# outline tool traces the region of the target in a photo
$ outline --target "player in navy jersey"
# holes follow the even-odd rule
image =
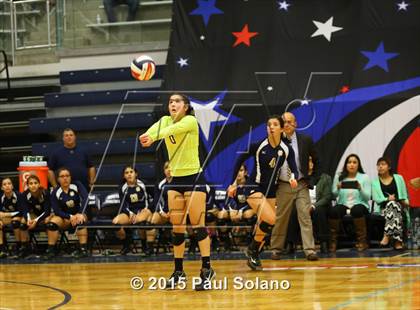
[[[168,203],[168,194],[169,184],[171,183],[172,179],[171,171],[169,165],[168,161],[163,165],[163,170],[165,178],[158,183],[155,187],[153,203],[153,213],[151,221],[152,225],[159,225],[159,244],[164,246],[166,250],[166,245],[170,243],[171,239],[171,225],[169,222],[170,219]],[[156,228],[155,230],[155,237],[156,235]]]
[[[248,239],[251,232],[256,221],[256,214],[254,210],[250,207],[247,201],[248,196],[247,179],[247,169],[245,165],[241,165],[241,167],[238,172],[234,183],[233,184],[236,188],[234,197],[228,197],[226,204],[226,206],[229,211],[229,217],[233,225],[233,235],[237,236],[241,236],[245,235]],[[248,227],[243,227],[240,223],[244,223]]]
[[[137,224],[146,225],[151,221],[152,213],[148,205],[148,197],[145,185],[142,181],[138,179],[138,173],[136,169],[129,165],[123,168],[123,184],[119,187],[120,207],[120,213],[113,219],[112,223],[116,225],[124,225]],[[118,238],[123,241],[123,247],[120,253],[124,255],[130,252],[131,241],[131,230],[122,228],[117,233]],[[145,254],[149,254],[147,245],[146,244],[146,233],[144,229],[139,230],[143,250]]]
[[[154,225],[160,225],[165,224],[169,222],[168,194],[168,184],[172,182],[172,177],[169,165],[169,162],[165,162],[164,167],[164,172],[165,178],[159,182],[155,190],[154,199],[153,201],[154,205],[154,211],[151,222]]]
[[[261,269],[261,262],[259,256],[259,252],[266,234],[270,233],[275,222],[275,202],[276,186],[278,182],[281,167],[286,161],[291,169],[289,180],[290,185],[294,188],[298,185],[294,176],[298,174],[293,150],[284,137],[282,140],[282,133],[284,122],[280,116],[273,115],[268,118],[267,125],[267,131],[268,137],[261,142],[251,145],[249,153],[243,154],[237,161],[234,171],[235,178],[241,164],[249,157],[254,156],[255,160],[255,167],[252,176],[248,179],[245,192],[249,206],[257,213],[257,222],[254,237],[246,252],[248,259],[248,266],[254,270]],[[238,186],[233,185],[229,187],[228,192],[229,197],[234,197]]]
[[[7,177],[2,180],[1,185],[2,193],[0,196],[0,258],[7,256],[7,252],[5,247],[3,243],[3,229],[4,225],[12,225],[13,230],[17,245],[16,252],[18,253],[20,248],[21,242],[21,233],[20,228],[22,217],[22,209],[21,205],[22,201],[21,194],[14,191],[13,183],[10,178]]]
[[[88,219],[85,211],[85,206],[87,203],[88,194],[86,189],[81,182],[77,181],[72,182],[70,171],[66,168],[60,168],[57,172],[58,185],[51,194],[51,204],[54,214],[46,225],[47,226],[48,240],[48,248],[44,258],[47,259],[52,258],[55,254],[55,245],[58,239],[58,230],[66,230],[72,228],[70,227],[76,228],[76,233],[79,240],[80,248],[73,253],[73,256],[78,257],[86,257],[88,254],[86,244],[87,246],[88,233],[86,227],[82,228],[77,228],[77,225],[80,225],[86,223]]]
[[[41,186],[39,178],[35,175],[28,176],[27,183],[28,189],[22,193],[22,217],[20,229],[21,229],[21,236],[22,244],[29,241],[29,237],[28,230],[32,230],[39,225],[48,223],[50,218],[51,210],[50,194],[48,190],[45,189]],[[28,247],[22,247],[21,256],[26,256],[28,253]]]

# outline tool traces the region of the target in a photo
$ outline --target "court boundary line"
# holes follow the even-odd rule
[[[64,300],[60,303],[51,307],[47,308],[48,310],[52,309],[56,309],[68,303],[72,298],[71,294],[64,290],[57,288],[51,286],[33,283],[23,282],[18,281],[0,280],[0,282],[7,283],[19,284],[23,284],[27,285],[36,286],[44,288],[47,288],[58,292],[64,295]]]

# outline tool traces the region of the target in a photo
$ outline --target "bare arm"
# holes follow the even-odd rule
[[[48,170],[48,179],[51,185],[55,188],[57,185],[57,184],[54,171],[50,170]]]

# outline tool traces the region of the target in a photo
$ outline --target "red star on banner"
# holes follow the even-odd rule
[[[343,94],[349,92],[350,90],[349,86],[345,85],[341,87],[340,92],[341,93]]]
[[[232,34],[236,37],[236,41],[233,45],[233,48],[242,43],[248,46],[250,46],[250,38],[254,37],[254,36],[258,35],[258,32],[249,32],[248,25],[246,23],[241,32],[232,32]]]

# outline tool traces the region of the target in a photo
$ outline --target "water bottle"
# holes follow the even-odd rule
[[[101,23],[101,19],[100,14],[97,14],[96,19],[96,23],[99,24]]]

